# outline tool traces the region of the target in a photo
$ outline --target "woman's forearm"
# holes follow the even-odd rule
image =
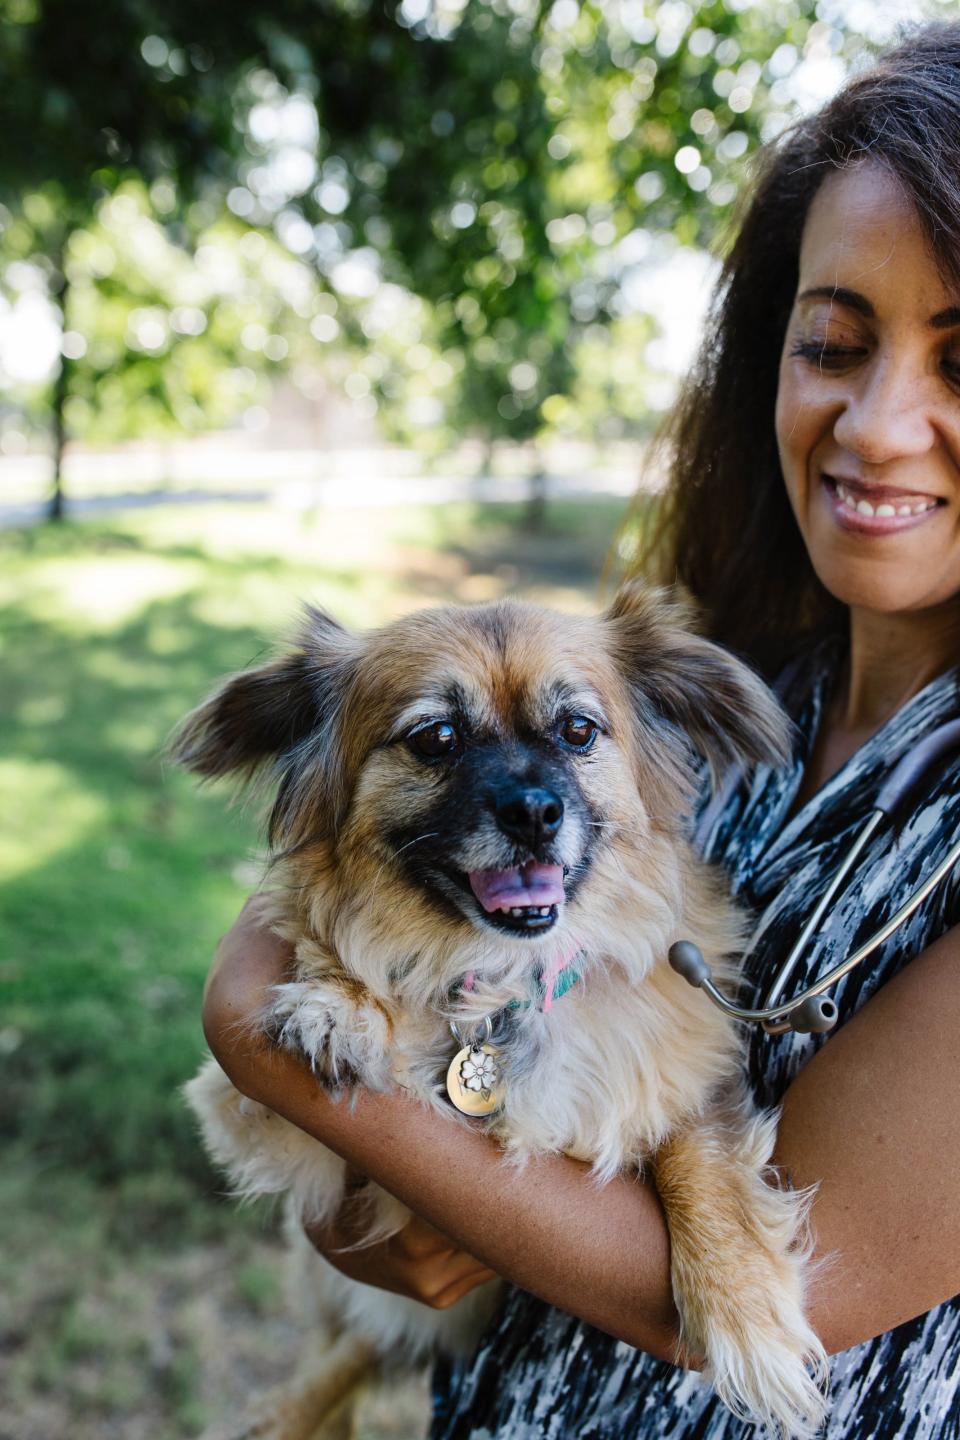
[[[204,1024],[212,1050],[239,1089],[267,1104],[338,1153],[499,1274],[557,1306],[656,1356],[672,1360],[681,1355],[669,1276],[670,1239],[654,1185],[621,1177],[599,1188],[585,1166],[562,1156],[537,1157],[520,1170],[510,1166],[493,1140],[402,1095],[359,1091],[354,1102],[333,1103],[294,1055],[274,1050],[253,1023],[293,955],[257,919],[256,908],[249,905],[224,941],[205,996]],[[802,1069],[786,1093],[774,1162],[800,1186],[816,1186],[812,1217],[818,1256],[831,1263],[814,1277],[807,1303],[809,1319],[830,1353],[848,1348],[929,1309],[960,1290],[960,1212],[956,1205],[956,1176],[960,1167],[960,1085],[953,1059],[960,1002],[960,927],[947,933],[892,980]]]
[[[678,1359],[678,1324],[670,1285],[668,1231],[653,1185],[621,1177],[599,1187],[587,1166],[562,1156],[539,1156],[518,1170],[492,1139],[452,1119],[447,1121],[405,1094],[357,1091],[353,1098],[334,1101],[320,1089],[308,1068],[288,1052],[268,1052],[253,1041],[249,1049],[232,1045],[225,1059],[233,1083],[323,1142],[506,1279],[632,1345],[669,1360]]]
[[[221,944],[204,996],[204,1027],[210,1047],[236,1086],[319,1139],[504,1278],[639,1348],[671,1361],[680,1356],[678,1320],[671,1291],[669,1234],[653,1184],[620,1176],[601,1188],[587,1166],[563,1156],[539,1156],[520,1169],[508,1162],[494,1140],[451,1117],[448,1122],[402,1092],[383,1094],[361,1090],[350,1100],[332,1101],[303,1062],[289,1052],[276,1050],[252,1025],[293,954],[262,924],[254,899]]]

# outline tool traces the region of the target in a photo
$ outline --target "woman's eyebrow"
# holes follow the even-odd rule
[[[822,286],[808,288],[797,296],[797,302],[812,299],[824,299],[837,302],[869,318],[875,318],[875,311],[870,301],[860,293],[843,287]],[[960,305],[951,305],[933,314],[927,323],[933,329],[944,329],[960,324]]]
[[[797,295],[797,301],[812,299],[824,299],[837,302],[858,312],[868,318],[873,318],[875,314],[874,308],[863,294],[842,287],[830,286],[811,287]]]
[[[960,324],[960,305],[953,305],[939,311],[931,317],[928,323],[934,329],[948,328]]]

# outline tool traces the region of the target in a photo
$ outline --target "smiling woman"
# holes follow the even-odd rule
[[[944,722],[960,718],[960,24],[925,29],[773,146],[727,263],[701,359],[672,422],[672,485],[646,566],[683,581],[701,605],[709,632],[773,677],[797,729],[794,753],[727,787],[697,837],[758,925],[744,969],[749,983],[765,989],[892,766]],[[348,1116],[292,1066],[239,1052],[230,1026],[253,1013],[284,969],[284,952],[246,917],[226,940],[208,992],[206,1023],[212,1046],[233,1080],[408,1204],[417,1217],[393,1242],[346,1253],[350,1227],[338,1222],[311,1233],[316,1245],[346,1274],[445,1307],[496,1272],[517,1286],[466,1366],[437,1375],[434,1440],[733,1440],[754,1433],[691,1374],[675,1303],[692,1253],[705,1289],[716,1273],[703,1226],[715,1189],[702,1181],[686,1186],[688,1227],[675,1226],[676,1174],[616,1177],[599,1190],[570,1155],[535,1155],[523,1171],[508,1171],[489,1137],[430,1122],[405,1096],[361,1093]],[[960,1093],[955,1054],[960,1012],[960,879],[954,874],[835,991],[840,1022],[834,1035],[755,1035],[747,1060],[752,1094],[780,1120],[772,1161],[810,1195],[815,1255],[824,1263],[806,1297],[806,1314],[833,1363],[829,1440],[956,1440],[960,1379]],[[911,813],[881,836],[798,966],[798,987],[882,926],[948,851],[960,827],[960,761],[928,775]],[[547,1033],[575,1044],[576,989]],[[612,1110],[631,1068],[618,1062],[603,1068],[602,1085]],[[600,1057],[621,1025],[632,981],[620,986]],[[698,1022],[705,1000],[688,991],[686,1023]],[[766,1252],[759,1242],[743,1270]]]

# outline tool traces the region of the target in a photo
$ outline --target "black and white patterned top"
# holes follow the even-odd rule
[[[698,1376],[652,1358],[519,1291],[513,1291],[470,1362],[458,1368],[437,1367],[433,1440],[742,1440],[758,1436],[757,1428],[733,1417]],[[779,771],[763,768],[729,797],[702,837],[705,855],[726,866],[734,894],[758,916],[747,974],[762,991],[872,806],[872,799],[900,756],[939,725],[960,716],[960,677],[955,670],[940,676],[894,715],[793,817],[787,820],[842,654],[836,640],[815,648],[782,688],[784,704],[798,726],[794,763]],[[960,1303],[960,1297],[833,1359],[827,1440],[960,1440]],[[960,757],[938,765],[924,780],[905,821],[877,835],[845,893],[838,898],[786,992],[788,996],[848,954],[894,913],[960,834]],[[960,865],[893,936],[834,990],[842,1024],[882,985],[960,918]],[[824,1036],[766,1036],[757,1031],[750,1054],[751,1083],[761,1105],[775,1104]]]

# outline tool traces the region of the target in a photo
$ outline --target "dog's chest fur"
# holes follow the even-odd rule
[[[299,981],[285,997],[286,1041],[301,1049],[322,1076],[325,1060],[314,1045],[343,1056],[339,1080],[384,1088],[397,1083],[427,1103],[448,1109],[442,1078],[457,1047],[449,1024],[475,1034],[490,1015],[506,1081],[504,1107],[486,1123],[517,1160],[542,1151],[563,1152],[592,1164],[602,1178],[644,1161],[679,1125],[700,1113],[739,1069],[740,1050],[730,1022],[692,993],[666,962],[667,949],[679,934],[698,933],[720,967],[738,939],[739,921],[729,901],[719,903],[713,878],[674,837],[646,839],[644,876],[625,874],[620,854],[615,885],[595,885],[595,893],[609,897],[578,917],[577,929],[564,943],[578,954],[579,981],[546,1007],[535,976],[556,957],[558,943],[506,947],[498,937],[465,947],[437,937],[432,955],[424,944],[421,918],[392,903],[390,896],[346,894],[337,882],[335,864],[294,866],[273,910],[273,923],[297,945]],[[329,1026],[289,1020],[294,999],[302,1015],[328,1005],[337,1002],[336,1026],[350,1033],[334,1037]]]

